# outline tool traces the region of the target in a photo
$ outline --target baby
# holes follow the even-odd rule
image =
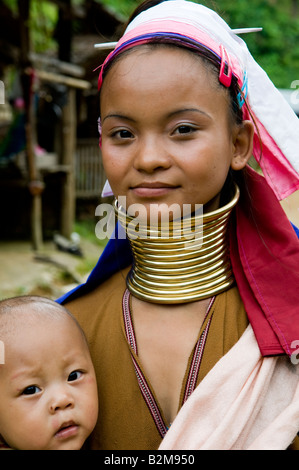
[[[0,363],[0,436],[8,447],[20,450],[75,450],[80,449],[96,424],[98,411],[97,385],[93,366],[84,334],[76,321],[65,308],[46,298],[35,296],[23,296],[0,301],[0,336],[2,355]]]

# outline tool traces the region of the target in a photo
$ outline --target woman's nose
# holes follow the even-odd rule
[[[141,140],[136,153],[134,164],[135,168],[139,171],[143,171],[147,173],[152,173],[159,169],[168,169],[171,165],[171,160],[170,156],[160,140],[154,136],[150,136]]]
[[[62,389],[54,391],[52,398],[49,405],[50,413],[54,413],[60,410],[63,410],[67,408],[73,408],[74,404],[74,400],[72,394],[68,392],[68,391],[61,388]]]

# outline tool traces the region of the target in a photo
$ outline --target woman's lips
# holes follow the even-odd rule
[[[178,186],[172,185],[165,183],[155,182],[157,183],[143,183],[130,188],[131,189],[135,195],[141,197],[145,198],[158,197],[165,195],[174,190],[178,188]]]

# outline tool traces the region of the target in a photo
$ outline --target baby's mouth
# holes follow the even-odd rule
[[[63,423],[55,434],[55,438],[56,437],[59,439],[65,439],[73,436],[76,434],[77,434],[79,427],[74,421],[70,421]]]

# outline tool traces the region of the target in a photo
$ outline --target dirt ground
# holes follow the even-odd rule
[[[62,252],[57,249],[53,242],[48,242],[44,243],[43,248],[38,254],[33,251],[30,241],[22,242],[18,241],[14,242],[8,242],[0,241],[0,299],[10,297],[17,295],[25,295],[32,294],[43,295],[55,299],[80,283],[85,281],[89,273],[96,262],[102,250],[99,246],[83,239],[80,243],[84,257],[80,257],[66,252]]]
[[[84,281],[95,264],[102,250],[96,243],[82,239],[80,245],[84,254],[83,258],[71,254],[58,251],[53,242],[49,242],[45,243],[42,251],[38,256],[32,250],[30,242],[0,242],[0,299],[17,295],[22,295],[31,293],[42,295],[55,299],[75,286]],[[299,227],[299,190],[281,203],[290,220]]]

